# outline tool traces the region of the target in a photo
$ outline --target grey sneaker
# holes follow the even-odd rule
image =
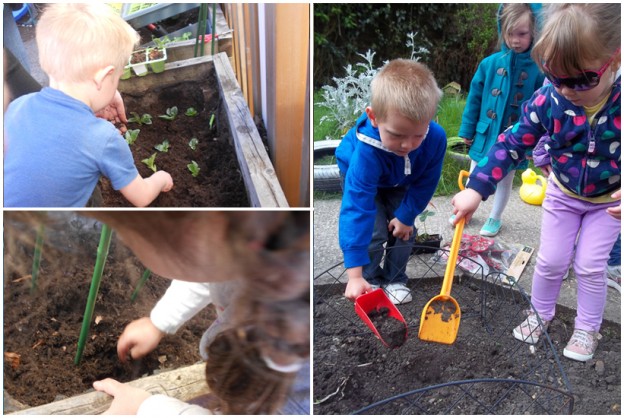
[[[523,322],[513,330],[513,334],[516,339],[530,344],[536,344],[542,334],[548,327],[550,321],[542,321],[542,326],[540,326],[538,321],[537,314],[532,311],[527,311],[528,315],[524,322]]]
[[[617,265],[611,266],[607,265],[607,285],[615,289],[621,293],[621,265]]]
[[[575,329],[572,337],[563,351],[563,355],[568,358],[579,361],[587,361],[592,359],[597,347],[598,343],[602,336],[597,332],[591,332]]]

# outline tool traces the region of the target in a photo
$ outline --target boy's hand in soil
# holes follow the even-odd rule
[[[98,117],[109,121],[118,127],[119,130],[122,135],[127,131],[126,124],[128,123],[125,110],[125,106],[123,100],[119,91],[116,91],[115,95],[113,99],[109,105],[94,114]]]
[[[454,226],[458,223],[460,219],[465,218],[466,223],[470,221],[473,214],[479,206],[482,200],[482,196],[476,191],[472,189],[467,188],[461,191],[454,196],[451,203],[454,207],[453,213],[456,215],[454,222]]]
[[[345,292],[345,297],[353,301],[361,295],[372,291],[371,285],[363,278],[362,271],[362,267],[356,267],[347,269],[348,280]]]
[[[110,407],[102,414],[121,415],[136,415],[140,405],[152,394],[142,389],[133,387],[110,378],[99,381],[95,381],[93,384],[94,389],[114,397]]]
[[[130,323],[124,330],[118,341],[117,348],[118,356],[122,362],[126,361],[129,354],[132,359],[138,359],[143,357],[155,349],[165,334],[154,325],[149,317],[143,317]]]
[[[388,231],[392,232],[393,236],[402,240],[408,240],[413,230],[411,226],[406,225],[401,222],[396,218],[393,218],[388,225]]]
[[[169,192],[173,186],[173,181],[171,175],[167,172],[161,170],[144,179],[139,175],[128,185],[120,189],[120,191],[125,198],[136,207],[143,207],[147,206],[162,192]]]

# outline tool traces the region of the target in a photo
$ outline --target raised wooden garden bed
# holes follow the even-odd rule
[[[176,122],[182,130],[190,119],[183,119],[185,110],[190,106],[198,108],[205,121],[198,139],[202,147],[198,153],[204,158],[199,162],[200,176],[192,177],[186,166],[197,153],[191,153],[188,143],[193,133],[188,132],[174,143],[168,153],[159,153],[156,159],[156,167],[171,173],[174,181],[174,189],[159,196],[151,206],[168,207],[176,206],[195,207],[233,207],[240,206],[263,207],[287,207],[288,204],[257,128],[254,123],[231,66],[227,54],[221,53],[215,55],[168,62],[163,73],[136,77],[120,82],[119,88],[126,103],[127,114],[144,112],[139,108],[151,101],[158,101],[162,109],[151,115],[155,122],[162,123],[157,117],[175,104],[181,114]],[[133,148],[141,141],[141,137],[151,126],[137,126],[130,124],[128,128],[142,130],[136,143],[132,147],[139,171],[144,178],[152,173],[141,161],[156,151],[151,144],[140,154]],[[103,183],[104,206],[128,206],[119,193],[112,192],[109,185]],[[195,105],[187,93],[180,93],[179,86],[185,83],[196,83],[195,91],[203,102]],[[170,139],[166,135],[173,135],[174,124],[164,124],[160,131],[163,139]],[[186,155],[183,161],[168,164],[167,160],[181,151]],[[233,196],[234,202],[224,199],[238,190],[248,200],[241,203],[240,197]],[[236,167],[222,165],[229,157],[228,153],[232,155]],[[214,113],[216,117],[215,125],[219,130],[218,135],[209,120]],[[208,108],[208,100],[216,97],[216,108]],[[219,145],[216,155],[205,156]],[[146,100],[142,97],[148,94],[157,95]],[[234,176],[233,183],[224,181],[230,176]],[[117,195],[114,200],[106,196],[112,193]],[[204,192],[208,195],[205,201],[200,198]],[[133,98],[141,98],[134,104],[130,104]],[[235,184],[235,180],[240,180],[240,186]],[[174,88],[168,92],[166,88]],[[215,187],[212,182],[218,183]]]

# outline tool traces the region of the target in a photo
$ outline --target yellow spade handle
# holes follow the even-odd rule
[[[442,288],[440,294],[446,296],[450,296],[455,268],[464,228],[465,222],[465,218],[462,218],[456,225],[445,272]],[[468,177],[470,173],[465,170],[461,170],[458,179],[458,184],[461,191],[465,189],[463,182],[464,177]]]

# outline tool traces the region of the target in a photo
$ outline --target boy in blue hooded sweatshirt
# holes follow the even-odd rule
[[[540,4],[513,3],[500,5],[498,12],[498,29],[500,36],[501,50],[485,58],[480,64],[472,80],[463,115],[459,135],[470,148],[469,153],[471,160],[471,173],[496,142],[498,135],[508,127],[516,123],[519,119],[521,104],[542,86],[544,77],[531,57],[532,46],[537,33]],[[515,170],[512,170],[498,183],[490,215],[480,231],[482,236],[497,236],[502,225],[502,214],[510,198]],[[517,168],[522,170],[529,166],[525,160]],[[454,223],[453,216],[450,223]]]
[[[353,128],[345,135],[336,151],[337,162],[343,179],[343,196],[339,222],[339,239],[348,276],[345,296],[351,300],[381,286],[394,304],[410,302],[412,298],[407,283],[405,269],[415,235],[414,220],[426,207],[433,195],[440,178],[446,147],[446,134],[440,126],[432,121],[442,94],[432,73],[426,66],[413,60],[397,59],[387,63],[374,78],[371,85],[371,102]],[[386,255],[383,269],[380,265],[386,243]]]

